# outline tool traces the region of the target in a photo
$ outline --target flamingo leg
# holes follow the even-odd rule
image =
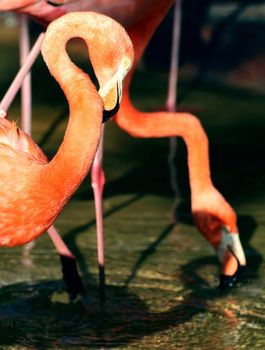
[[[42,44],[44,37],[44,33],[41,33],[32,48],[30,52],[25,60],[23,65],[20,69],[12,83],[1,101],[0,105],[0,109],[7,111],[17,93],[21,86],[25,77],[28,73],[35,61],[40,52],[40,48]]]
[[[181,19],[181,0],[175,0],[174,15],[173,28],[172,47],[171,52],[170,69],[169,74],[168,91],[166,103],[166,110],[169,112],[175,112],[176,110],[177,83],[178,81],[178,72],[179,50],[180,41]]]
[[[31,125],[32,111],[31,107],[32,103],[31,84],[31,74],[29,70],[23,80],[21,87],[21,102],[22,124],[22,130],[26,132],[29,135],[31,135]],[[19,44],[20,56],[20,66],[22,67],[26,60],[29,54],[30,50],[30,45],[28,25],[28,21],[27,16],[23,14],[19,16],[19,28],[20,26],[19,35],[19,40],[20,46]],[[23,252],[26,257],[28,256],[35,245],[35,241],[32,241],[23,247]]]
[[[62,239],[54,226],[51,226],[47,232],[56,250],[60,257],[62,268],[63,279],[64,279],[68,293],[73,300],[77,295],[84,291],[83,284],[78,272],[76,264],[76,260],[74,256]],[[22,121],[22,130],[31,136],[32,104],[31,81],[30,66],[28,70],[21,84],[21,99]],[[20,24],[20,35],[19,39],[20,45],[20,63],[22,70],[24,64],[25,64],[30,53],[30,45],[28,25],[28,21],[27,16],[23,14],[19,16]],[[24,253],[27,257],[31,250],[35,245],[35,241],[33,241],[24,246]],[[39,45],[34,52],[37,54],[39,49]]]
[[[172,47],[169,76],[168,91],[166,103],[166,111],[171,112],[175,112],[176,110],[177,85],[178,81],[178,72],[179,50],[180,42],[181,20],[181,0],[175,0],[173,27]],[[172,136],[169,140],[169,147],[168,162],[170,177],[170,181],[171,187],[175,196],[175,202],[173,206],[173,218],[176,223],[177,219],[177,212],[179,193],[175,163],[176,154],[177,150],[177,138]]]
[[[104,128],[104,124],[102,127],[102,133],[100,143],[92,166],[91,171],[91,184],[93,189],[95,205],[96,218],[97,240],[98,263],[99,271],[99,283],[100,303],[104,304],[106,299],[105,288],[105,270],[104,247],[104,242],[103,219],[103,211],[102,198],[105,182],[105,176],[102,165],[103,157],[103,146]]]
[[[31,120],[32,114],[31,107],[32,103],[31,84],[31,74],[32,73],[28,72],[23,81],[21,87],[21,98],[22,120],[22,130],[26,132],[29,135],[31,135]],[[30,51],[29,33],[27,16],[23,14],[19,16],[20,22],[20,36],[19,40],[20,44],[20,64],[22,67]]]
[[[71,299],[74,300],[78,295],[83,293],[84,289],[83,284],[78,272],[75,255],[74,256],[60,236],[54,226],[51,226],[47,231],[50,238],[58,254],[59,254],[62,268],[63,279],[66,285],[66,287]]]

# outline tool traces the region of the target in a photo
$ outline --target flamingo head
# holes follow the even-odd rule
[[[124,28],[116,22],[113,21],[113,26],[115,23],[115,30],[117,34],[105,39],[101,39],[101,43],[95,41],[92,45],[96,48],[90,53],[90,57],[99,85],[99,94],[102,99],[104,107],[103,122],[109,119],[110,117],[115,115],[118,111],[122,96],[123,84],[125,78],[132,66],[134,57],[133,46],[129,37]],[[102,46],[110,48],[109,49],[102,51]],[[110,30],[112,30],[112,26],[110,26]]]
[[[246,260],[243,248],[237,231],[231,232],[228,227],[223,225],[221,229],[221,239],[219,244],[216,249],[217,255],[223,267],[222,272],[220,276],[220,281],[219,288],[222,290],[226,290],[234,286],[239,279],[244,268],[246,264]]]
[[[99,93],[102,98],[104,106],[103,121],[104,122],[106,121],[116,114],[119,108],[122,96],[123,83],[124,79],[132,64],[132,60],[126,55],[121,61],[119,66],[117,70],[112,77],[108,80],[102,85],[100,86]]]
[[[117,112],[122,96],[123,82],[133,63],[134,55],[133,45],[126,31],[119,23],[107,16],[94,12],[80,12],[71,12],[53,21],[48,27],[45,38],[53,36],[53,40],[57,40],[64,45],[71,39],[78,37],[84,40],[89,52],[89,56],[99,87],[98,93],[101,98],[103,106],[103,122]],[[46,62],[49,67],[58,66],[58,62],[57,57],[60,57],[61,67],[65,64],[65,57],[68,65],[68,55],[62,54],[62,48],[58,46],[53,47],[51,55],[47,54],[51,51],[49,44],[45,44],[49,40],[45,40],[42,46],[42,53]],[[64,74],[60,81],[68,78],[64,71]],[[64,38],[62,38],[61,30],[64,34]],[[51,74],[56,75],[56,70]]]

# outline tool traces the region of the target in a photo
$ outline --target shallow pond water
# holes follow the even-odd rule
[[[237,211],[240,231],[248,262],[242,281],[230,294],[222,295],[217,291],[219,267],[217,260],[212,250],[198,233],[192,222],[190,210],[185,148],[182,142],[178,141],[178,153],[176,161],[179,191],[177,216],[178,224],[172,225],[172,207],[174,199],[168,180],[167,156],[168,140],[133,140],[111,123],[107,125],[104,162],[107,178],[104,204],[106,252],[107,303],[100,308],[97,275],[95,225],[92,195],[88,177],[80,189],[67,206],[58,220],[56,226],[77,258],[80,273],[84,282],[86,293],[74,302],[70,302],[61,278],[59,259],[46,234],[40,237],[30,252],[23,248],[1,249],[0,272],[0,349],[83,349],[87,348],[154,349],[201,349],[212,348],[217,350],[240,349],[265,349],[265,269],[263,257],[265,252],[265,192],[264,185],[265,165],[263,161],[265,146],[264,98],[256,94],[232,88],[201,84],[187,95],[184,103],[196,110],[209,135],[213,178],[216,185]],[[63,111],[65,102],[40,61],[33,70],[34,102],[33,136],[49,156],[55,153],[62,138],[66,123]],[[134,98],[139,107],[151,109],[163,104],[166,85],[166,74],[146,72],[137,75],[133,92]],[[7,43],[1,32],[4,59],[0,66],[1,84],[1,94],[6,88],[18,63],[6,57],[16,57],[15,41]],[[16,102],[9,112],[15,120],[19,118],[19,110]],[[184,78],[180,85],[180,90],[186,83]]]

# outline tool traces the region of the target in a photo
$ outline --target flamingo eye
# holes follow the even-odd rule
[[[123,61],[124,62],[124,66],[126,70],[127,71],[128,71],[131,65],[131,60],[127,57],[125,57]]]

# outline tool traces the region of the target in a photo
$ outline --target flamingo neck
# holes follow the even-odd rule
[[[186,113],[167,113],[163,112],[145,113],[141,112],[134,107],[130,99],[129,88],[135,67],[154,32],[168,11],[174,0],[154,1],[150,0],[143,11],[142,17],[130,27],[127,28],[129,34],[134,45],[135,53],[135,63],[133,68],[130,72],[125,81],[121,106],[115,120],[120,127],[133,136],[138,137],[165,137],[178,136],[182,137],[187,147],[188,153],[188,161],[192,198],[192,202],[195,202],[199,192],[204,189],[213,187],[210,175],[208,140],[206,135],[198,119]]]
[[[78,36],[86,38],[87,44],[91,40],[97,40],[93,34],[92,28],[90,34],[81,32],[78,24],[69,22],[69,27],[63,26],[63,31],[55,26],[52,32],[53,44],[53,48],[44,43],[42,50],[43,57],[51,73],[60,85],[68,101],[70,113],[68,124],[63,141],[57,153],[47,166],[45,172],[51,188],[57,188],[58,195],[68,198],[77,188],[86,175],[92,162],[99,142],[101,130],[102,112],[102,100],[88,76],[72,63],[65,49],[67,41],[71,38]]]
[[[186,145],[188,153],[188,164],[191,189],[192,201],[195,205],[196,198],[202,198],[198,195],[202,191],[206,191],[213,188],[213,186],[210,175],[209,153],[208,140],[207,136],[198,119],[187,113],[153,112],[148,113],[139,111],[132,105],[128,91],[125,85],[125,89],[120,109],[115,119],[116,123],[123,129],[134,137],[147,138],[171,137],[176,136],[182,137]]]

